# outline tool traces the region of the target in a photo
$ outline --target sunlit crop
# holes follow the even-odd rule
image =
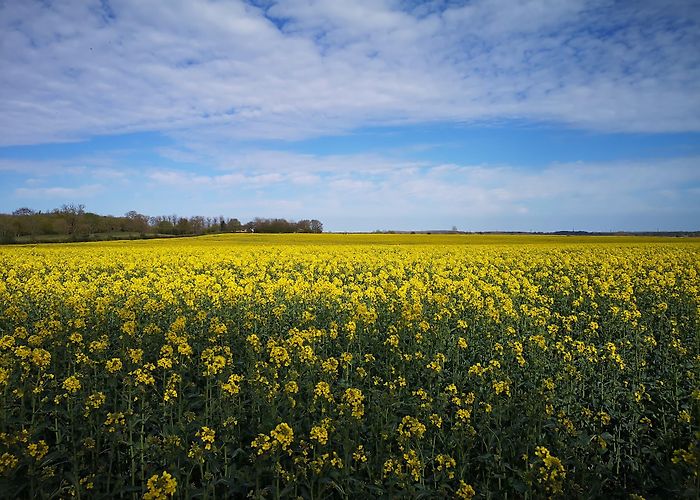
[[[397,497],[591,497],[633,495],[651,498],[698,495],[700,480],[700,243],[621,239],[492,238],[472,236],[275,236],[237,235],[182,240],[0,248],[0,497],[194,497]]]

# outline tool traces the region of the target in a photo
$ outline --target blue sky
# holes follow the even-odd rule
[[[328,230],[422,229],[505,230],[700,230],[700,5],[689,1],[531,0],[412,1],[385,0],[189,1],[0,1],[0,209],[1,213],[25,206],[46,211],[66,203],[83,203],[90,211],[119,215],[133,209],[150,215],[221,215],[247,220],[254,217],[319,218]]]

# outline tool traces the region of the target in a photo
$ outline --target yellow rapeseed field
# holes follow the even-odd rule
[[[0,497],[58,498],[283,497],[293,498],[374,497],[538,498],[547,497],[697,497],[700,484],[700,243],[691,239],[444,235],[222,235],[188,239],[0,248]]]

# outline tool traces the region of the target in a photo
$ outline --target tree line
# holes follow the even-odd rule
[[[47,236],[74,241],[83,241],[93,238],[97,235],[118,235],[128,232],[131,237],[177,236],[232,232],[283,233],[323,233],[323,224],[317,219],[293,221],[280,218],[257,218],[245,223],[236,218],[193,216],[188,218],[175,215],[149,216],[131,210],[122,216],[101,215],[86,211],[84,205],[67,204],[47,212],[37,211],[24,207],[16,210],[10,214],[0,214],[0,243],[10,243],[23,239],[33,240],[37,238]]]

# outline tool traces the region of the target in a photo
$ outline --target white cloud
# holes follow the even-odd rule
[[[480,229],[559,229],[570,220],[585,221],[589,229],[610,229],[599,225],[633,215],[642,225],[647,219],[655,224],[664,216],[667,225],[682,224],[692,227],[691,217],[700,217],[700,208],[694,194],[700,184],[700,157],[626,162],[554,164],[544,168],[525,168],[514,165],[470,165],[418,163],[409,169],[399,160],[384,157],[381,169],[360,173],[342,168],[330,168],[324,164],[325,157],[285,153],[284,159],[295,168],[270,173],[271,165],[262,164],[258,170],[205,175],[179,171],[151,172],[150,180],[167,188],[175,187],[183,192],[207,195],[213,211],[223,206],[249,217],[260,215],[251,209],[260,206],[267,216],[306,217],[313,216],[324,219],[330,229],[376,229],[361,221],[393,221],[398,229],[417,229],[414,219],[439,227],[438,221],[469,221]],[[364,156],[328,157],[329,165],[361,164]],[[284,199],[291,211],[274,214],[273,193]],[[295,181],[299,175],[312,177],[313,181],[307,185]],[[275,153],[260,151],[251,155],[275,157]],[[235,192],[236,201],[228,199]]]
[[[77,198],[92,198],[104,190],[103,186],[95,184],[84,185],[73,187],[61,187],[57,186],[51,187],[23,188],[19,188],[15,189],[14,194],[16,198],[27,199],[40,199],[47,198],[59,200],[63,200]]]
[[[515,165],[409,162],[389,157],[361,155],[313,155],[261,150],[242,153],[240,162],[233,154],[219,159],[226,168],[214,163],[207,169],[150,168],[131,171],[127,179],[109,183],[109,189],[95,176],[95,183],[85,184],[86,172],[56,169],[57,176],[49,175],[50,165],[42,164],[44,174],[24,173],[23,186],[8,193],[3,210],[10,211],[20,206],[33,206],[46,198],[57,204],[79,200],[98,213],[123,213],[128,208],[152,215],[175,213],[183,215],[224,215],[247,220],[256,217],[319,218],[331,230],[418,229],[450,228],[453,224],[462,229],[483,230],[506,229],[529,230],[586,229],[593,230],[626,229],[696,229],[700,214],[697,194],[700,184],[700,157],[633,161],[560,163],[538,168]]]
[[[0,173],[28,175],[36,176],[37,180],[49,177],[66,176],[75,176],[88,177],[99,181],[122,182],[128,181],[129,177],[134,174],[135,168],[125,167],[115,157],[116,153],[112,151],[109,155],[102,155],[90,157],[86,156],[59,160],[36,160],[0,158]]]
[[[9,144],[70,140],[92,135],[161,129],[193,138],[198,135],[228,138],[298,138],[338,133],[362,126],[440,120],[469,121],[502,118],[555,120],[586,128],[621,131],[700,131],[699,11],[698,6],[688,2],[621,2],[570,0],[480,0],[446,8],[420,6],[402,11],[396,1],[337,1],[291,0],[276,2],[266,11],[238,1],[222,2],[114,0],[106,10],[100,3],[76,0],[50,3],[7,2],[0,5],[0,94],[0,143]]]
[[[296,176],[284,175],[280,173],[257,173],[248,175],[240,173],[235,173],[219,175],[205,175],[173,170],[157,170],[148,174],[148,178],[160,186],[165,186],[178,188],[189,190],[195,187],[204,187],[208,189],[226,189],[232,186],[241,186],[248,187],[267,186],[280,183],[288,180],[292,182],[296,181]]]

